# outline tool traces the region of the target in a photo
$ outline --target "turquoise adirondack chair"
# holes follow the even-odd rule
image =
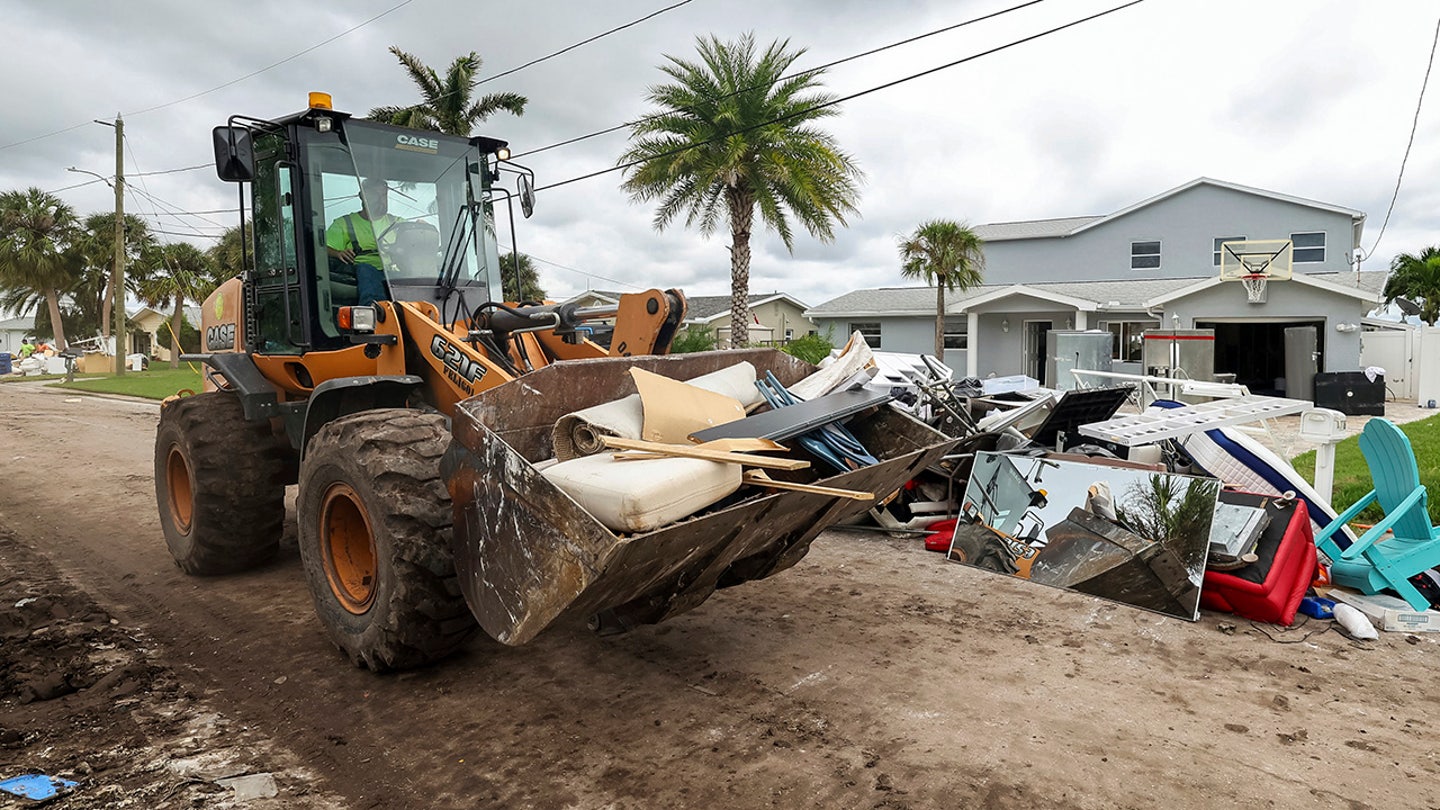
[[[1374,489],[1330,523],[1315,539],[1320,550],[1333,561],[1332,580],[1337,584],[1373,594],[1387,588],[1393,589],[1415,610],[1426,610],[1430,604],[1408,580],[1412,576],[1440,564],[1440,527],[1431,526],[1427,509],[1427,491],[1420,481],[1418,465],[1408,437],[1390,421],[1378,417],[1367,423],[1358,441],[1372,477]],[[1341,550],[1334,540],[1334,535],[1368,506],[1378,503],[1385,516],[1345,550]],[[1387,531],[1393,531],[1393,536],[1381,542]]]

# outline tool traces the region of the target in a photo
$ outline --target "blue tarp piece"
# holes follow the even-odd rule
[[[68,792],[76,786],[77,782],[40,774],[27,774],[0,781],[0,791],[35,801],[46,801]]]

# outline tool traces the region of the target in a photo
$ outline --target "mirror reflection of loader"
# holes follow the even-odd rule
[[[327,635],[357,664],[377,671],[421,665],[454,652],[481,626],[504,643],[521,644],[564,614],[606,614],[624,624],[660,620],[700,604],[716,588],[770,575],[796,562],[821,530],[866,507],[798,491],[758,497],[648,535],[623,538],[601,531],[529,466],[544,456],[542,434],[558,415],[622,394],[617,384],[632,363],[684,380],[743,359],[791,384],[806,373],[804,364],[773,350],[662,358],[685,314],[685,296],[671,289],[623,295],[613,308],[502,302],[496,217],[518,199],[527,217],[533,206],[531,174],[509,161],[505,142],[405,129],[353,118],[331,108],[328,96],[313,93],[308,109],[273,121],[237,116],[214,132],[218,174],[239,185],[242,212],[249,189],[254,261],[243,275],[223,284],[202,306],[202,353],[207,391],[163,404],[154,451],[159,520],[176,563],[189,574],[222,574],[251,568],[274,556],[282,533],[286,484],[298,483],[298,542],[309,588]],[[869,491],[892,491],[949,446],[886,413],[870,439],[883,449],[881,464],[825,480]],[[615,323],[609,351],[586,337],[601,318]],[[520,175],[514,195],[496,184],[505,172]],[[336,247],[336,222],[350,234]]]

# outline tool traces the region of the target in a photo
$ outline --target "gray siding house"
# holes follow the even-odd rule
[[[985,244],[985,286],[947,297],[946,364],[971,376],[1026,374],[1045,382],[1046,337],[1052,329],[1099,329],[1111,332],[1115,370],[1140,373],[1141,335],[1146,329],[1215,329],[1215,371],[1236,374],[1239,381],[1261,391],[1283,388],[1284,328],[1301,325],[1316,326],[1321,371],[1359,369],[1361,319],[1379,303],[1385,271],[1354,273],[1349,263],[1358,245],[1366,215],[1359,211],[1204,177],[1108,215],[989,224],[974,228]],[[879,349],[907,352],[933,353],[934,295],[933,287],[856,290],[806,311],[824,333],[847,334],[858,329]],[[1284,239],[1293,242],[1293,281],[1270,283],[1263,303],[1250,303],[1241,284],[1219,281],[1220,246],[1224,241]]]

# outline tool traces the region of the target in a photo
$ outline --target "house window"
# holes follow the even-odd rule
[[[1143,331],[1159,328],[1159,321],[1132,321],[1116,322],[1112,321],[1102,325],[1112,333],[1112,359],[1117,362],[1142,362],[1143,346]]]
[[[1292,262],[1297,263],[1319,263],[1325,261],[1326,237],[1326,232],[1305,232],[1301,233],[1292,233],[1290,237],[1293,247]]]
[[[1222,264],[1222,245],[1227,242],[1245,241],[1247,237],[1243,236],[1238,236],[1222,237],[1214,239],[1213,264],[1218,267]]]
[[[848,331],[852,333],[859,331],[871,349],[881,349],[881,328],[879,322],[851,322]]]
[[[1157,241],[1149,241],[1145,242],[1131,242],[1131,263],[1132,269],[1153,269],[1161,267],[1161,243]]]
[[[790,328],[787,328],[784,333],[784,338],[786,342],[788,342],[794,339],[794,330]]]

